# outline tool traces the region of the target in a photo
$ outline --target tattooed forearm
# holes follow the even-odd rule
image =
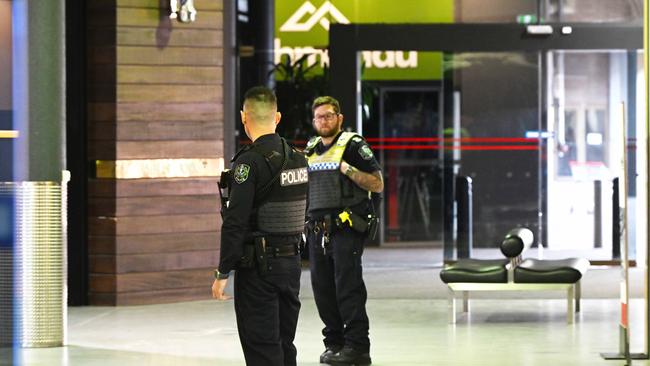
[[[346,175],[361,188],[375,193],[383,192],[383,178],[380,171],[376,171],[372,173],[368,173],[361,171],[357,169],[352,166],[348,165],[348,166],[344,173]]]

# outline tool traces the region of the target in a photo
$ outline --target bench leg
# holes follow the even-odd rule
[[[462,309],[464,313],[469,313],[469,291],[463,291],[463,307]]]
[[[575,315],[574,310],[574,305],[575,299],[574,295],[575,289],[574,290],[575,285],[570,285],[568,289],[567,290],[567,323],[570,324],[574,323],[574,319]]]
[[[456,311],[455,292],[450,288],[448,288],[448,320],[450,324],[455,324],[456,322]]]
[[[581,281],[579,280],[575,285],[575,310],[576,312],[580,312],[581,294]]]

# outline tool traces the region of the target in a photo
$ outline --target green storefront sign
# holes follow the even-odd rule
[[[275,0],[275,64],[279,63],[283,57],[289,56],[293,61],[307,55],[307,63],[319,66],[325,65],[329,62],[327,51],[329,25],[333,23],[452,23],[454,18],[453,0],[300,0]],[[364,67],[362,78],[366,80],[437,80],[441,78],[442,68],[442,54],[435,52],[397,51],[363,51],[361,56]]]

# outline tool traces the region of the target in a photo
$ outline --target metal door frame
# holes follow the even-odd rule
[[[544,117],[545,94],[544,90],[543,73],[545,59],[541,52],[552,50],[622,50],[635,51],[643,48],[643,24],[623,24],[557,23],[540,25],[451,23],[453,24],[333,24],[329,32],[330,93],[342,103],[341,112],[346,116],[345,127],[351,127],[361,131],[360,105],[361,97],[361,89],[359,83],[361,73],[359,51],[425,51],[453,53],[458,52],[537,52],[540,67],[539,74],[539,108],[538,117],[540,124]],[[447,258],[453,246],[449,241],[449,228],[447,223],[443,237]],[[538,240],[544,242],[543,218],[540,217]],[[451,188],[454,179],[445,176],[444,183]],[[546,203],[540,198],[540,210],[545,211]],[[547,184],[540,181],[540,185]],[[451,203],[447,202],[445,208]]]

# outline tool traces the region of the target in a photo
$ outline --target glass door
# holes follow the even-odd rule
[[[543,188],[539,184],[546,164],[540,157],[544,142],[539,137],[539,132],[544,130],[541,121],[540,77],[541,61],[539,52],[482,52],[478,53],[445,53],[443,65],[444,71],[444,129],[450,132],[445,135],[444,182],[446,186],[445,205],[445,261],[459,257],[460,243],[457,235],[460,222],[458,195],[463,193],[457,184],[458,178],[471,179],[472,187],[472,212],[470,224],[472,228],[471,257],[499,258],[498,245],[506,233],[513,228],[523,226],[531,229],[540,243],[543,231]]]
[[[382,243],[396,242],[432,246],[441,246],[442,234],[442,157],[441,94],[439,88],[395,87],[384,87],[379,89],[380,113],[379,136],[368,138],[378,153],[385,177],[385,187],[382,208],[382,228],[380,239]]]
[[[523,225],[534,231],[536,249],[526,255],[543,258],[586,257],[593,261],[611,262],[620,256],[616,224],[619,217],[614,201],[614,179],[623,174],[620,162],[625,147],[628,161],[628,219],[630,251],[633,259],[637,242],[645,242],[645,196],[636,186],[645,187],[646,165],[645,148],[635,136],[645,136],[643,76],[642,54],[619,50],[514,52],[446,53],[444,57],[444,128],[453,132],[445,135],[444,184],[453,186],[457,177],[470,177],[473,185],[473,257],[493,257],[498,254],[498,245],[507,231]],[[457,234],[456,198],[454,194],[445,194],[445,213],[445,260],[455,259],[458,248]],[[624,148],[622,140],[624,121],[628,139]]]
[[[616,227],[619,214],[613,200],[615,179],[624,174],[620,163],[624,149],[627,153],[628,167],[628,236],[631,258],[635,256],[637,244],[645,242],[645,205],[636,203],[645,198],[643,189],[639,190],[637,186],[645,187],[646,165],[643,140],[635,137],[645,135],[644,96],[642,53],[619,50],[577,51],[555,50],[547,53],[547,126],[550,136],[544,158],[548,163],[546,175],[548,218],[548,239],[546,244],[549,256],[584,256],[597,261],[609,261],[620,258],[620,244]],[[626,147],[622,146],[624,125],[627,136]]]

